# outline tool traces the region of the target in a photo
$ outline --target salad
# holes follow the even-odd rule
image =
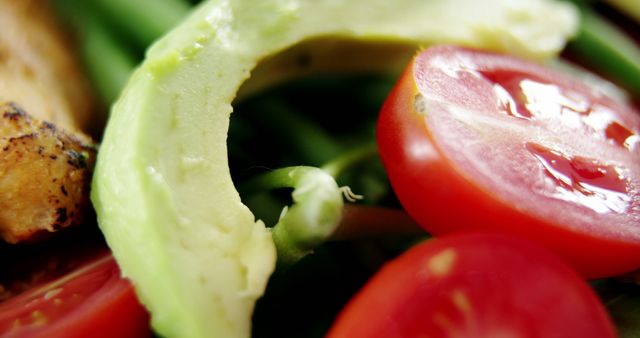
[[[100,142],[90,194],[100,231],[89,225],[63,232],[48,242],[4,249],[7,257],[24,254],[35,262],[53,251],[64,267],[57,270],[15,259],[23,270],[47,271],[41,282],[31,283],[0,303],[0,326],[7,336],[116,336],[219,337],[324,336],[337,337],[442,336],[529,336],[634,337],[640,332],[638,272],[640,268],[640,116],[634,102],[640,93],[637,33],[633,7],[562,1],[347,1],[207,1],[193,5],[179,0],[127,2],[58,0],[52,3],[60,19],[75,30],[88,74],[110,114]]]

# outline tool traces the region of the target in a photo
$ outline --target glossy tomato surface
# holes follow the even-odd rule
[[[107,252],[103,252],[79,266],[72,271],[52,281],[33,286],[29,289],[0,303],[0,337],[45,337],[49,338],[66,337],[104,337],[135,338],[150,337],[149,316],[145,309],[139,304],[132,285],[120,276],[120,271],[113,257]]]
[[[377,141],[382,160],[396,194],[411,216],[425,229],[436,235],[469,230],[486,229],[518,234],[542,244],[558,254],[588,278],[614,275],[640,268],[640,114],[630,107],[612,100],[584,85],[538,65],[507,56],[446,46],[441,46],[422,51],[411,63],[381,109],[377,129]]]
[[[606,338],[615,336],[615,331],[603,307],[589,286],[568,266],[546,250],[520,238],[499,234],[463,234],[446,236],[421,243],[385,265],[342,310],[329,333],[328,338],[367,337],[470,337],[549,338],[558,337]]]

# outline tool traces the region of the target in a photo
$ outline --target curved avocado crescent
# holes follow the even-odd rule
[[[251,333],[251,315],[257,298],[261,296],[275,264],[276,254],[269,231],[241,202],[229,173],[226,142],[233,101],[240,91],[245,95],[286,77],[305,72],[347,68],[399,70],[418,47],[436,43],[453,43],[508,52],[535,59],[543,59],[559,51],[577,26],[577,15],[570,5],[550,1],[378,0],[211,0],[202,4],[180,25],[151,47],[144,62],[135,72],[112,111],[99,154],[93,185],[92,197],[100,226],[125,276],[131,279],[141,300],[152,314],[152,326],[158,334],[168,337],[249,337]],[[300,52],[311,58],[311,62],[299,62]]]

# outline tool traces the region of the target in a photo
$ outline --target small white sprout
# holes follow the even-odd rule
[[[363,199],[364,197],[363,195],[355,194],[351,189],[349,186],[343,186],[339,188],[340,191],[343,195],[346,200],[350,202],[355,202],[355,201]]]
[[[284,218],[288,211],[288,206],[284,206],[284,207],[281,212],[279,218],[279,220],[282,220]]]

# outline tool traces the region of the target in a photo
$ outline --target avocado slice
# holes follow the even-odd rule
[[[520,2],[497,0],[479,2],[471,0],[426,1],[422,0],[260,0],[211,0],[202,4],[180,25],[151,47],[144,62],[133,74],[121,97],[113,107],[97,162],[92,194],[100,226],[124,274],[132,280],[142,301],[152,314],[152,326],[160,335],[170,337],[249,337],[253,305],[262,293],[275,265],[276,254],[269,230],[243,205],[231,179],[228,167],[226,141],[233,100],[250,73],[261,74],[241,88],[245,95],[307,69],[322,71],[333,68],[343,69],[344,50],[353,41],[366,41],[387,46],[352,59],[351,66],[357,68],[363,63],[374,69],[396,69],[415,52],[416,47],[438,42],[448,42],[509,52],[540,60],[558,52],[575,29],[577,21],[575,10],[568,4],[544,0]],[[299,50],[311,53],[312,66],[289,69],[299,63]],[[357,43],[350,53],[359,50]]]

